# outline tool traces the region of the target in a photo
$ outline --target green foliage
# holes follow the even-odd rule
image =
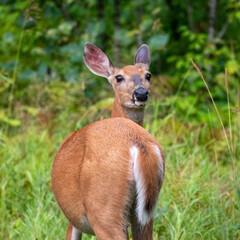
[[[0,112],[0,121],[10,125],[13,126],[18,126],[20,125],[20,121],[16,119],[12,119],[6,116],[6,115],[2,109]]]
[[[172,75],[169,82],[171,86],[173,95],[178,91],[180,85],[183,94],[179,95],[179,100],[184,99],[184,106],[192,105],[192,98],[198,96],[194,106],[198,106],[198,110],[191,114],[190,121],[205,122],[208,109],[207,104],[209,100],[202,81],[190,64],[191,57],[199,65],[211,88],[214,98],[222,104],[225,104],[225,85],[223,78],[224,68],[228,68],[230,95],[236,95],[236,90],[240,83],[239,79],[240,73],[239,66],[240,60],[238,55],[240,38],[236,33],[239,27],[239,5],[234,1],[228,1],[224,0],[218,1],[216,11],[217,17],[214,40],[209,41],[208,30],[209,21],[208,16],[208,4],[197,0],[193,3],[161,0],[149,2],[144,1],[140,3],[136,1],[124,2],[120,1],[118,11],[116,1],[50,1],[14,1],[6,0],[0,6],[2,27],[0,35],[0,68],[1,80],[6,77],[10,80],[2,84],[0,89],[3,93],[0,98],[5,104],[10,99],[9,108],[11,110],[11,99],[22,97],[27,86],[38,82],[50,82],[56,80],[71,82],[77,82],[85,89],[84,96],[90,98],[96,95],[96,89],[102,89],[104,83],[101,78],[90,78],[84,74],[85,69],[82,57],[84,43],[88,41],[92,42],[103,48],[112,59],[118,60],[117,64],[133,63],[133,56],[140,42],[145,42],[150,46],[152,62],[151,69],[154,74],[162,73]],[[175,105],[177,114],[182,111],[182,106]],[[84,88],[86,84],[85,78],[88,82],[88,87]],[[12,88],[9,95],[8,88]],[[14,89],[18,92],[13,95]],[[119,57],[115,51],[119,51]],[[11,78],[16,78],[16,82]]]
[[[146,110],[146,120],[143,126],[162,144],[166,157],[166,175],[155,217],[154,239],[238,239],[240,235],[239,221],[240,217],[239,161],[240,157],[240,117],[239,110],[240,44],[239,26],[240,20],[240,4],[234,0],[221,0],[217,1],[214,39],[209,39],[209,1],[180,1],[176,0],[136,1],[85,0],[81,1],[17,0],[5,0],[0,3],[0,152],[0,239],[64,239],[67,221],[57,206],[51,189],[50,176],[53,159],[61,142],[69,133],[97,120],[109,117],[113,102],[113,93],[106,79],[94,76],[86,68],[82,59],[84,42],[92,42],[104,50],[115,65],[120,67],[126,64],[133,64],[133,56],[141,43],[147,43],[151,51],[151,62],[152,82],[151,101]],[[229,141],[230,151],[222,130],[221,125],[203,81],[191,64],[190,58],[198,65],[206,80],[218,108]],[[228,71],[228,89],[230,102],[228,106],[224,69]],[[97,239],[85,235],[83,239]]]

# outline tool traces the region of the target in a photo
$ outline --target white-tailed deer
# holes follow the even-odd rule
[[[128,118],[132,120],[142,126],[143,124],[144,112],[145,106],[149,97],[150,90],[151,86],[150,81],[151,75],[149,71],[148,71],[150,63],[150,55],[148,46],[144,44],[138,50],[135,56],[134,61],[135,65],[129,65],[122,68],[116,68],[102,51],[94,45],[90,43],[86,43],[84,50],[84,61],[86,65],[91,71],[97,75],[102,76],[108,79],[114,90],[115,94],[114,104],[111,117],[121,117]]]
[[[107,77],[113,86],[116,95],[112,114],[114,118],[98,121],[70,134],[62,143],[54,161],[52,172],[52,184],[55,197],[61,209],[69,221],[66,237],[67,240],[80,240],[82,233],[96,235],[99,240],[119,239],[123,240],[128,239],[128,226],[131,225],[133,240],[152,240],[153,226],[153,215],[164,176],[165,162],[163,153],[159,144],[146,130],[127,118],[130,118],[142,126],[144,108],[150,88],[148,67],[150,61],[148,48],[145,44],[139,49],[135,57],[136,66],[127,66],[121,69],[114,68],[104,53],[93,45],[88,43],[85,46],[85,62],[92,71],[99,75]],[[135,89],[141,89],[138,94]]]

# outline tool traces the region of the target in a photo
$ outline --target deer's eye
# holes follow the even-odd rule
[[[118,83],[122,81],[123,79],[124,78],[120,75],[118,75],[114,78],[116,78],[116,80]]]
[[[151,78],[151,74],[149,73],[147,73],[145,77],[149,82]]]

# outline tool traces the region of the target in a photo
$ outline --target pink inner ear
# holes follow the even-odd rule
[[[91,62],[93,63],[91,64],[99,64],[104,63],[105,59],[104,61],[104,56],[102,52],[95,48],[91,47],[90,48],[89,46],[88,51],[86,55],[87,60]]]

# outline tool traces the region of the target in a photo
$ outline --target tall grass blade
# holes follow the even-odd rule
[[[10,93],[9,97],[8,110],[8,116],[11,116],[12,110],[13,98],[14,98],[13,96],[14,92],[14,88],[16,80],[17,73],[19,61],[20,55],[20,50],[22,45],[22,41],[24,33],[24,30],[22,30],[20,34],[20,38],[18,44],[16,57],[15,62],[13,75],[11,85]]]
[[[191,58],[191,62],[192,64],[195,68],[199,74],[205,85],[210,96],[212,102],[214,106],[216,112],[221,124],[223,130],[224,136],[226,140],[229,152],[230,152],[230,154],[232,153],[229,142],[227,136],[225,128],[223,124],[222,119],[219,112],[217,107],[213,98],[210,90],[200,70]]]
[[[223,124],[223,122],[217,107],[213,98],[210,90],[200,70],[191,58],[191,62],[192,64],[195,68],[199,74],[199,75],[203,81],[206,87],[210,97],[213,104],[218,117],[222,127],[223,133],[227,143],[228,148],[232,161],[232,166],[233,180],[235,180],[235,176],[234,159],[234,154],[231,147],[230,146],[229,142],[225,128]]]

